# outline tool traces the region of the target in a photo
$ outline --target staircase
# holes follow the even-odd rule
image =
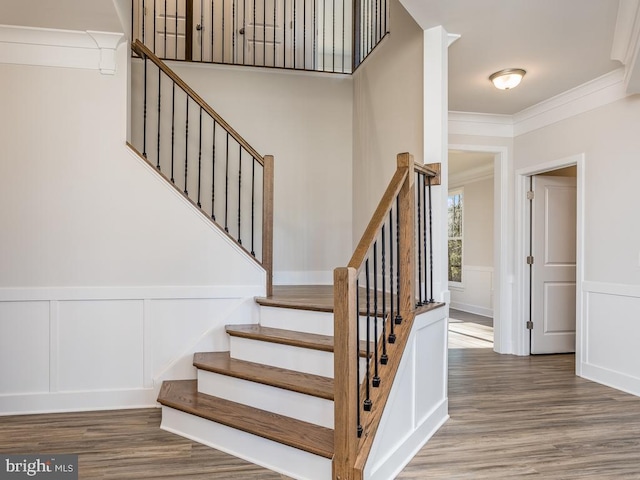
[[[184,436],[294,478],[326,480],[330,478],[334,451],[334,407],[332,314],[331,309],[332,298],[326,294],[327,287],[305,288],[307,299],[318,297],[302,305],[298,299],[279,300],[276,287],[275,297],[256,299],[260,306],[260,324],[230,325],[225,329],[230,341],[230,350],[226,352],[195,353],[193,363],[197,370],[197,380],[164,381],[158,399],[163,409],[162,429]]]

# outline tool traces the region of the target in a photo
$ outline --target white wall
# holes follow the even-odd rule
[[[377,47],[353,75],[354,83],[353,128],[354,132],[353,163],[353,241],[357,243],[378,203],[396,168],[397,153],[406,152],[413,154],[417,163],[423,163],[423,31],[396,0],[390,1],[390,34]]]
[[[0,414],[155,405],[155,389],[164,376],[184,377],[191,374],[190,357],[194,349],[225,350],[224,323],[256,322],[251,297],[264,293],[264,271],[236,247],[126,147],[128,48],[123,45],[117,51],[116,75],[101,75],[97,63],[71,68],[0,64],[0,103],[5,114],[0,119],[0,177],[3,183],[0,211],[0,403]]]
[[[494,186],[494,181],[492,177],[455,185],[455,188],[462,188],[464,192],[463,203],[463,260],[462,285],[450,285],[451,295],[451,307],[456,309],[487,316],[492,316],[493,312],[493,238],[494,210],[493,206]]]
[[[575,155],[584,154],[584,267],[581,282],[583,304],[582,337],[578,346],[582,363],[576,367],[584,376],[640,395],[640,355],[630,339],[640,337],[640,226],[637,220],[638,202],[635,195],[640,169],[638,158],[640,142],[636,127],[640,124],[640,96],[634,95],[519,136],[515,138],[515,168],[527,168]]]
[[[274,280],[278,284],[332,283],[333,268],[347,263],[351,254],[352,120],[352,79],[347,76],[178,63],[174,62],[170,66],[262,155],[271,154],[275,157]]]

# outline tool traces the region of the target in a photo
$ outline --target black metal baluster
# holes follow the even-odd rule
[[[172,84],[172,113],[171,136],[171,182],[175,185],[174,170],[175,143],[175,89],[176,85],[174,81]]]
[[[238,213],[237,217],[238,235],[238,243],[242,245],[241,234],[241,190],[242,168],[242,147],[243,146],[239,145],[239,156],[238,160],[239,164],[238,171]]]
[[[243,0],[242,22],[241,20],[242,26],[240,31],[246,35],[246,0]],[[239,37],[239,43],[242,43],[243,47],[242,48],[242,64],[246,64],[246,36],[244,37]],[[275,28],[275,22],[274,24],[274,30]]]
[[[213,34],[214,31],[216,30],[214,20],[215,22],[215,16],[214,11],[213,0],[211,0],[211,60],[212,64],[214,62],[216,58],[215,53],[216,52],[215,45],[215,38]]]
[[[317,17],[316,8],[317,10],[316,0],[313,0],[312,24],[312,29],[313,33],[312,38],[313,38],[312,45],[312,69],[315,70],[317,69],[317,37],[316,33],[317,23]]]
[[[335,4],[335,0],[332,0],[332,72],[335,72],[335,19],[336,11]]]
[[[229,167],[229,134],[227,131],[226,138],[226,151],[225,180],[225,200],[224,204],[225,212],[225,231],[229,233],[228,224],[228,191],[229,181],[228,177]]]
[[[253,65],[256,65],[256,46],[255,42],[256,18],[256,0],[253,0],[253,30],[252,34],[253,42]],[[285,29],[286,31],[286,27],[285,25]],[[246,31],[245,34],[246,36]]]
[[[306,36],[307,38],[306,29],[306,23],[307,18],[306,13],[306,8],[307,0],[303,0],[303,44],[302,48],[303,50],[303,67],[301,68],[305,69],[306,67]]]
[[[164,31],[163,52],[164,58],[168,58],[167,55],[167,0],[165,0],[164,3]]]
[[[225,0],[222,0],[222,8],[221,23],[222,21],[221,28],[222,32],[221,37],[222,38],[221,43],[222,63],[225,63],[225,18],[226,16],[225,11],[226,13],[225,4]]]
[[[199,117],[199,139],[198,162],[198,177],[197,198],[197,206],[201,208],[201,178],[202,156],[202,106],[200,106]]]
[[[185,132],[185,163],[184,186],[184,194],[188,196],[188,184],[187,186],[188,178],[188,139],[189,127],[188,129],[189,121],[189,97],[187,94],[186,99],[186,109]]]
[[[323,23],[322,28],[322,46],[323,50],[322,61],[322,71],[326,71],[326,61],[325,63],[326,57],[326,0],[322,0],[323,5],[322,6],[323,17],[322,22]],[[360,0],[353,0],[358,1]]]
[[[277,66],[276,63],[276,28],[277,14],[276,4],[274,4],[273,15],[273,26],[274,24],[273,33],[273,67]]]
[[[293,30],[292,34],[293,50],[293,69],[296,69],[296,59],[297,55],[296,46],[296,8],[297,0],[293,0]]]
[[[263,66],[267,66],[266,51],[266,0],[263,0]]]
[[[177,61],[178,57],[178,12],[178,5],[177,0],[175,0],[175,33],[174,38],[175,36],[175,42],[174,40],[175,48],[174,57]]]
[[[385,234],[385,224],[383,223],[381,231],[381,262],[382,284],[382,338],[382,354],[380,358],[380,363],[385,366],[388,362],[386,331],[386,320],[387,316],[386,305],[386,298],[387,294],[386,289],[386,260],[385,255],[386,251]]]
[[[400,266],[400,214],[399,196],[396,197],[396,253],[397,251],[396,260],[397,279],[396,290],[396,316],[393,321],[398,325],[402,323],[402,318],[400,310],[400,297],[401,293],[400,284],[401,271]]]
[[[421,197],[420,188],[417,188],[417,203],[416,207],[417,219],[417,257],[418,275],[417,279],[418,283],[418,297],[417,301],[416,306],[421,306],[423,302],[422,301],[422,290],[421,286],[422,280],[422,261],[421,238],[421,227],[422,225],[420,211],[421,213]],[[417,175],[418,177],[418,185],[420,180],[421,175],[418,171]],[[426,256],[426,250],[425,253]]]
[[[374,375],[372,381],[372,387],[379,387],[380,383],[380,380],[378,368],[378,284],[377,280],[378,276],[377,259],[377,241],[375,241],[373,245],[373,276],[374,290],[373,288],[374,300],[373,316],[374,326]]]
[[[358,437],[361,437],[363,432],[363,428],[361,424],[361,418],[360,401],[361,397],[360,384],[360,312],[360,301],[359,280],[357,277],[356,282],[356,332],[357,346],[355,355],[356,355],[356,396],[358,405],[357,412],[357,433]]]
[[[423,235],[424,267],[424,275],[425,279],[424,286],[424,304],[429,303],[427,274],[428,263],[427,248],[427,210],[426,183],[427,175],[423,174],[422,179],[422,183],[421,187],[423,191],[423,198],[425,199],[423,203],[423,211],[422,213],[424,226],[423,229]]]
[[[200,34],[200,62],[205,62],[204,55],[205,34],[204,7],[204,0],[200,0],[200,23],[201,27]]]
[[[345,50],[345,45],[346,21],[346,11],[345,6],[346,0],[342,0],[342,44],[343,48],[342,55],[342,60],[341,65],[342,69],[342,73],[345,73],[345,57],[346,59]]]
[[[390,282],[390,332],[388,340],[390,344],[395,343],[396,337],[395,333],[394,301],[394,236],[393,205],[389,213],[389,248]]]
[[[211,213],[211,218],[215,221],[216,217],[215,216],[215,176],[216,168],[215,170],[216,156],[216,147],[215,143],[216,137],[216,122],[213,118],[213,124],[212,157],[212,180]]]
[[[255,257],[254,242],[255,220],[255,167],[256,159],[252,157],[252,180],[251,185],[252,183],[251,192],[251,255]]]
[[[430,283],[430,292],[429,303],[434,303],[433,292],[433,247],[432,224],[432,208],[431,185],[431,178],[429,175],[428,180],[428,189],[429,205],[428,209],[429,221],[429,235],[430,257]]]
[[[147,158],[146,146],[147,128],[147,67],[148,59],[145,55],[144,62],[144,74],[143,79],[144,83],[143,98],[143,150],[142,154],[145,159]]]
[[[236,48],[235,44],[236,38],[236,32],[237,28],[236,19],[236,4],[235,0],[233,0],[232,3],[232,59],[232,64],[236,64],[237,63],[236,54]]]
[[[153,32],[154,30],[153,39],[153,52],[156,53],[156,41],[157,33],[156,20],[157,16],[156,11],[157,4],[156,0],[154,0],[153,3]]]
[[[161,170],[160,162],[160,158],[161,128],[161,85],[162,71],[158,66],[158,99],[157,110],[158,114],[157,125],[157,164],[156,166],[158,170]]]
[[[366,390],[366,397],[363,403],[363,407],[365,411],[370,411],[372,407],[372,402],[370,398],[370,320],[371,311],[370,306],[370,284],[369,259],[367,258],[365,262],[366,290],[366,358],[365,356],[366,363],[365,384]]]

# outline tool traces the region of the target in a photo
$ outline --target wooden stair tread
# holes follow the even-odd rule
[[[197,382],[193,380],[163,381],[157,402],[166,406],[252,434],[314,454],[331,459],[333,455],[333,446],[334,434],[333,430],[306,422],[201,393],[197,392]]]
[[[194,355],[194,366],[199,369],[289,390],[333,401],[334,397],[334,384],[333,379],[316,375],[231,358],[229,352],[201,352]]]
[[[239,325],[226,325],[226,331],[229,335],[244,338],[286,345],[329,352],[333,352],[334,348],[334,338],[331,336],[315,334],[261,326],[257,324],[243,324]],[[360,356],[366,357],[366,341],[360,341]]]

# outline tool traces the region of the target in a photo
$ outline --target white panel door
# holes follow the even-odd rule
[[[238,62],[247,65],[268,66],[285,67],[285,49],[291,54],[292,35],[290,29],[286,29],[292,14],[289,10],[285,11],[283,0],[240,0],[239,11],[244,12],[244,23],[239,31],[239,40],[243,50],[239,55]],[[292,59],[287,58],[286,64],[291,65]]]
[[[145,1],[146,9],[145,43],[161,58],[166,59],[176,59],[185,60],[186,42],[187,9],[186,6],[187,0],[157,0],[149,1]]]
[[[531,354],[575,352],[576,302],[576,204],[577,200],[576,179],[572,177],[546,176],[539,175],[533,178],[532,246],[533,260],[531,300],[533,328],[531,338]]]

